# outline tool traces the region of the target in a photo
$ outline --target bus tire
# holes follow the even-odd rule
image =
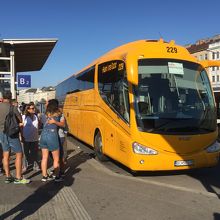
[[[130,174],[131,173],[133,177],[137,177],[138,176],[138,172],[133,170],[130,170]]]
[[[97,157],[99,161],[104,162],[108,160],[108,159],[103,153],[103,151],[102,147],[103,149],[102,139],[101,132],[100,134],[99,130],[95,136],[94,143],[94,149],[96,156]]]

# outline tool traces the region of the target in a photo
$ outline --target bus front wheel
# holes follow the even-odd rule
[[[102,137],[99,131],[95,136],[94,143],[94,149],[96,156],[100,162],[101,161],[104,162],[108,160],[106,156],[103,153],[103,148]]]

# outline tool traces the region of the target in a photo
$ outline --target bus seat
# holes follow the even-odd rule
[[[146,102],[138,102],[138,105],[140,114],[148,114],[149,112],[149,104]]]

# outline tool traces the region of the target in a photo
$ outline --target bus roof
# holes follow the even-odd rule
[[[165,58],[169,58],[192,61],[193,62],[197,62],[196,58],[191,55],[186,48],[183,47],[175,44],[173,40],[169,42],[170,43],[164,41],[163,39],[158,39],[160,40],[141,40],[135,41],[122,45],[111,50],[95,60],[87,66],[74,74],[73,73],[70,77],[74,75],[77,75],[83,71],[96,64],[108,61],[112,59],[123,59],[129,53],[135,52],[139,51],[141,54],[144,50],[151,51],[149,52],[148,53],[148,58],[154,58],[158,57],[158,54],[160,54]],[[168,46],[172,47],[176,47],[182,52],[178,54],[171,54],[173,53],[167,54],[171,56],[164,56],[164,55],[161,51],[161,47],[168,47]]]

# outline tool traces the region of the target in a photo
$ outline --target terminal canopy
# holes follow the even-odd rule
[[[58,40],[56,39],[4,39],[0,41],[3,43],[4,47],[5,56],[7,56],[10,51],[12,50],[14,51],[15,63],[15,71],[18,72],[36,71],[41,70],[53,49],[55,45]]]

